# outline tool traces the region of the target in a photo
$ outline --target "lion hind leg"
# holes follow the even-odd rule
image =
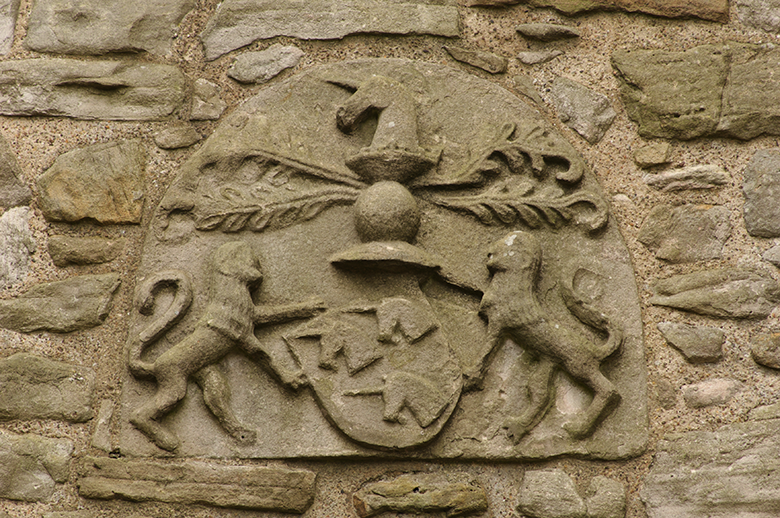
[[[543,356],[539,361],[537,367],[530,375],[528,389],[529,403],[525,410],[520,416],[507,418],[502,427],[515,445],[543,419],[553,402],[555,363]]]
[[[573,437],[578,438],[583,438],[592,435],[599,423],[604,419],[613,411],[620,401],[621,397],[614,384],[601,374],[596,368],[596,372],[591,376],[591,384],[594,391],[594,397],[587,409],[574,420],[563,425],[564,429]]]
[[[195,373],[193,377],[202,390],[205,404],[217,419],[224,430],[232,437],[241,443],[250,444],[256,442],[256,432],[243,426],[230,407],[231,391],[228,380],[218,365],[213,364],[205,367]]]

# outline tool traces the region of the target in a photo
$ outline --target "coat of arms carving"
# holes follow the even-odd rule
[[[644,356],[640,313],[631,262],[600,187],[572,146],[535,110],[499,86],[443,66],[399,60],[366,60],[318,67],[266,89],[234,111],[185,165],[157,208],[147,234],[137,282],[134,313],[126,349],[128,368],[123,388],[121,447],[126,454],[253,458],[384,457],[487,459],[527,459],[572,454],[594,458],[624,458],[641,452],[647,439]]]

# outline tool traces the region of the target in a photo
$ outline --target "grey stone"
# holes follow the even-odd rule
[[[706,270],[655,281],[653,287],[655,295],[648,300],[651,304],[671,307],[718,318],[766,319],[780,301],[780,285],[768,275],[756,270],[741,268],[721,268],[723,269]]]
[[[715,431],[697,431],[668,435],[659,442],[651,469],[645,480],[640,493],[649,518],[700,518],[705,516],[713,518],[776,518],[780,501],[780,479],[777,474],[780,467],[777,436],[780,436],[780,419],[732,423]]]
[[[454,37],[459,35],[459,15],[456,7],[447,5],[430,5],[426,2],[396,2],[390,3],[373,0],[310,0],[304,3],[293,0],[227,0],[221,3],[201,36],[205,49],[205,58],[211,60],[258,40],[282,36],[288,36],[309,40],[339,39],[350,34],[363,33],[406,34],[425,34]]]
[[[658,0],[650,2],[646,0],[523,0],[523,3],[538,7],[552,7],[568,15],[597,10],[618,10],[632,12],[638,12],[671,18],[684,17],[694,17],[727,23],[729,14],[729,5],[728,0]]]
[[[37,501],[45,502],[52,496],[56,482],[67,482],[73,445],[70,441],[61,439],[52,439],[32,434],[19,435],[0,430],[0,498],[33,502]]]
[[[722,247],[731,234],[730,212],[726,207],[720,206],[687,204],[675,207],[664,205],[656,206],[648,215],[639,231],[638,240],[650,249],[657,258],[673,264],[718,259],[722,257]]]
[[[587,513],[588,518],[625,518],[626,512],[626,489],[623,484],[615,480],[602,476],[597,476],[592,479],[587,491],[586,499]]]
[[[315,473],[304,470],[293,470],[280,467],[244,466],[233,466],[204,461],[168,462],[153,460],[134,460],[88,457],[79,466],[78,490],[82,497],[93,499],[122,499],[134,501],[155,501],[182,504],[194,504],[262,511],[276,511],[301,514],[311,506],[315,493]]]
[[[466,63],[475,67],[480,68],[492,74],[505,73],[508,66],[508,60],[501,56],[488,52],[449,46],[444,46],[444,48],[455,60]]]
[[[544,106],[544,103],[535,86],[533,78],[525,74],[518,74],[512,77],[512,88],[518,93],[524,96],[538,107]]]
[[[12,330],[25,333],[41,330],[64,333],[101,325],[109,313],[113,294],[120,284],[119,275],[114,273],[99,275],[86,275],[55,282],[39,284],[19,297],[0,301],[0,326]]]
[[[517,32],[527,38],[547,42],[563,39],[577,38],[580,35],[578,30],[572,27],[557,24],[537,23],[520,24],[516,28]]]
[[[78,367],[26,353],[17,353],[0,361],[0,384],[3,388],[0,398],[0,420],[58,419],[74,422],[85,422],[93,417],[92,405],[95,391],[95,373],[91,368]]]
[[[489,508],[485,491],[473,477],[467,474],[449,473],[410,473],[388,480],[384,480],[368,483],[353,495],[353,503],[359,517],[365,518],[386,512],[423,514],[422,513],[444,512],[447,516],[461,516],[484,513]]]
[[[12,47],[16,22],[19,10],[20,0],[0,0],[0,55],[7,54]]]
[[[640,168],[647,168],[668,163],[670,154],[671,147],[668,142],[661,141],[652,143],[635,150],[634,155],[634,161]]]
[[[110,425],[114,410],[114,404],[112,400],[105,399],[100,402],[90,443],[92,447],[108,453],[112,451],[111,434]]]
[[[36,249],[36,244],[29,226],[29,219],[32,211],[26,207],[17,207],[6,212],[0,216],[0,288],[10,286],[24,280],[29,270],[31,257]]]
[[[762,259],[770,263],[779,268],[780,268],[780,245],[775,245],[762,254]]]
[[[44,115],[70,117],[80,119],[131,120],[146,120],[163,118],[172,114],[182,106],[187,88],[186,78],[177,67],[150,63],[138,63],[119,61],[88,61],[65,59],[24,59],[0,62],[0,114],[20,116]]]
[[[722,357],[722,347],[725,340],[725,333],[718,328],[680,324],[669,322],[661,322],[657,327],[669,344],[678,349],[690,363],[711,363],[719,361]]]
[[[147,51],[158,54],[165,54],[170,51],[177,27],[183,18],[196,4],[196,0],[157,0],[153,2],[118,0],[82,0],[76,3],[66,0],[35,0],[31,11],[25,44],[29,49],[41,52],[72,54],[103,54],[111,52],[128,52]]]
[[[691,408],[701,408],[718,405],[725,405],[736,395],[740,393],[744,388],[743,384],[738,381],[732,379],[716,378],[693,384],[682,386],[682,393],[687,406]]]
[[[705,136],[721,136],[750,139],[765,133],[775,135],[780,134],[780,110],[774,102],[780,91],[780,78],[775,77],[774,72],[780,64],[780,51],[771,45],[752,45],[729,42],[725,44],[699,46],[684,52],[673,52],[650,50],[616,51],[611,59],[621,83],[621,94],[630,118],[639,124],[639,134],[647,138],[655,137],[689,139]]]
[[[592,144],[599,142],[615,119],[616,115],[607,97],[576,82],[562,77],[556,77],[552,84],[551,91],[552,98],[561,120]]]
[[[668,380],[662,379],[655,382],[655,396],[658,403],[662,408],[668,410],[675,407],[677,402],[677,397],[678,391],[676,387],[671,384]]]
[[[780,332],[764,331],[751,336],[751,354],[754,360],[761,365],[775,369],[780,369]]]
[[[720,166],[714,165],[696,165],[683,168],[664,171],[657,173],[643,175],[643,181],[648,185],[663,192],[669,192],[685,190],[710,189],[726,185],[731,181],[731,175]]]
[[[587,514],[585,503],[578,493],[571,478],[561,470],[525,471],[519,492],[517,509],[521,514],[530,518],[586,518]]]
[[[181,123],[183,124],[175,124],[162,130],[155,135],[154,139],[157,146],[163,149],[177,149],[191,146],[200,141],[202,137],[191,124]]]
[[[780,149],[757,150],[744,172],[744,180],[742,188],[745,199],[744,209],[744,216],[745,226],[749,234],[760,237],[780,237]]]
[[[553,59],[564,54],[563,51],[557,50],[542,50],[540,51],[527,51],[521,52],[517,55],[517,59],[524,64],[530,65],[539,64],[551,61]]]
[[[0,211],[4,208],[9,208],[27,204],[31,201],[32,194],[29,188],[21,180],[22,172],[10,147],[4,138],[0,134]]]
[[[143,206],[145,175],[147,159],[146,151],[139,139],[94,145],[74,150],[59,156],[54,163],[38,180],[39,202],[41,210],[46,218],[53,221],[77,221],[88,217],[104,224],[139,223]]]
[[[58,235],[48,237],[48,251],[55,265],[61,267],[73,264],[83,265],[88,264],[99,264],[112,261],[123,251],[126,245],[126,239],[112,239],[100,237],[78,237]]]
[[[759,421],[780,418],[780,403],[774,403],[774,404],[758,406],[754,408],[750,411],[748,416],[750,421]]]
[[[204,79],[197,79],[193,85],[192,104],[190,120],[217,120],[224,111],[227,105],[221,98],[219,92],[219,87],[215,84]]]
[[[769,32],[775,34],[780,34],[780,0],[736,0],[737,13],[739,20],[742,24]]]
[[[618,50],[613,53],[612,63],[618,74],[622,98],[630,118],[639,124],[639,134],[646,138],[667,138],[690,139],[714,133],[721,116],[721,98],[728,74],[727,56],[722,45],[703,45],[681,53],[661,50]]]
[[[265,83],[286,69],[296,67],[305,53],[295,46],[283,46],[279,44],[275,44],[259,52],[246,52],[239,55],[227,72],[228,76],[242,83]]]

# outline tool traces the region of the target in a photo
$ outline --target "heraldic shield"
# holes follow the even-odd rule
[[[131,455],[263,458],[374,457],[530,459],[572,454],[593,458],[624,458],[641,452],[646,442],[645,374],[641,319],[630,259],[596,179],[570,144],[531,106],[497,85],[441,65],[382,59],[319,66],[262,90],[229,115],[183,165],[156,208],[146,234],[126,352],[120,437],[121,449]]]

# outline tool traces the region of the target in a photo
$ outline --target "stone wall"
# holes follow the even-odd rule
[[[771,517],[780,513],[777,428],[780,424],[780,326],[776,323],[780,293],[780,47],[780,3],[776,0],[307,0],[82,0],[0,0],[0,517],[337,516],[400,515],[526,517]],[[249,260],[250,273],[224,273],[238,260]]]

